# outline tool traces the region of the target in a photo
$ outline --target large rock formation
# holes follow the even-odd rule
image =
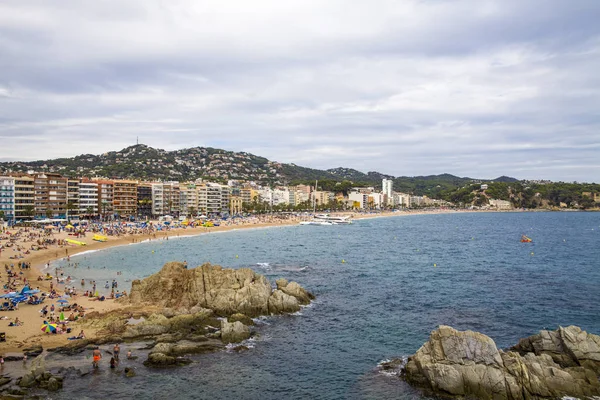
[[[442,326],[432,332],[429,340],[409,359],[405,369],[405,377],[412,384],[434,392],[439,395],[476,397],[483,399],[528,399],[559,398],[563,396],[600,396],[600,383],[598,379],[600,368],[600,336],[589,334],[574,326],[560,328],[556,331],[542,331],[537,335],[521,340],[519,344],[506,352],[498,350],[492,339],[480,333],[469,331],[461,332],[447,326]]]
[[[212,265],[208,263],[193,269],[187,269],[182,262],[169,262],[159,272],[141,281],[137,280],[132,283],[132,288],[129,300],[133,305],[150,304],[172,309],[189,309],[193,307],[201,307],[211,309],[219,316],[227,316],[237,313],[241,313],[250,317],[273,314],[297,312],[300,304],[307,304],[313,296],[300,287],[296,282],[285,283],[280,290],[273,291],[270,282],[264,277],[247,268],[235,270]]]

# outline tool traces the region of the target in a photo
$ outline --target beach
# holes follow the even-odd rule
[[[93,241],[93,232],[86,232],[85,236],[81,235],[75,238],[86,245],[64,244],[64,240],[74,237],[68,232],[55,230],[47,235],[61,245],[47,245],[48,248],[35,251],[29,250],[29,254],[25,254],[25,249],[29,249],[35,241],[29,240],[36,231],[21,232],[21,236],[12,242],[12,247],[3,247],[0,256],[0,265],[17,273],[18,292],[23,286],[23,278],[27,280],[32,289],[38,288],[42,292],[50,292],[50,282],[53,282],[60,295],[64,293],[64,285],[57,285],[55,280],[37,280],[47,274],[54,275],[55,271],[44,268],[54,260],[67,258],[79,253],[156,240],[163,240],[168,237],[193,236],[216,232],[254,228],[265,228],[297,224],[306,217],[286,215],[282,217],[267,216],[243,219],[211,227],[180,227],[147,234],[128,234],[116,236],[109,236],[106,242]],[[40,311],[43,305],[51,305],[56,299],[47,298],[42,305],[20,304],[18,310],[0,312],[0,332],[6,332],[6,342],[0,342],[0,354],[17,356],[22,355],[23,349],[37,345],[49,348],[64,346],[68,343],[67,337],[76,336],[83,328],[87,338],[94,338],[97,334],[96,330],[85,328],[85,317],[80,321],[72,321],[67,326],[72,329],[70,334],[44,334],[41,329],[44,320],[41,316]],[[100,301],[81,295],[83,290],[90,289],[87,281],[85,289],[81,289],[77,296],[70,299],[70,303],[76,303],[84,308],[86,313],[93,312],[101,313],[120,308],[120,304],[111,299]],[[362,213],[336,213],[336,215],[351,215],[355,219],[455,212],[451,210],[435,210],[429,211]],[[31,269],[19,269],[19,263],[31,264]],[[22,325],[18,326],[8,326],[18,318]],[[7,282],[6,271],[2,277],[3,283]],[[71,282],[72,286],[79,288],[79,282]],[[19,255],[24,258],[10,258]],[[3,238],[9,236],[5,231]],[[3,239],[0,243],[7,243]],[[9,291],[5,288],[4,293]]]

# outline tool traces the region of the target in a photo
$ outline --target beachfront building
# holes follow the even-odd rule
[[[394,193],[394,203],[402,208],[409,208],[410,206],[410,196],[409,194],[401,193]]]
[[[0,176],[0,223],[4,220],[8,221],[10,225],[15,219],[15,178],[7,176]]]
[[[98,200],[98,183],[83,178],[79,184],[79,213],[80,217],[84,216],[89,218],[99,215]]]
[[[394,206],[393,185],[393,180],[384,178],[383,180],[382,178],[382,192],[385,196],[385,204],[389,206]]]
[[[179,216],[180,212],[180,187],[179,182],[174,181],[172,182],[166,182],[163,187],[164,188],[165,208],[166,214],[174,216]]]
[[[164,188],[163,183],[151,183],[152,191],[152,216],[155,217],[165,215],[165,205]]]
[[[79,218],[79,189],[80,179],[68,179],[67,184],[67,203],[66,207],[67,213],[67,219],[75,217]]]
[[[98,210],[103,219],[108,219],[113,216],[113,181],[109,180],[102,179],[96,178],[91,179],[98,184]]]
[[[382,193],[371,193],[368,198],[369,206],[368,208],[382,209],[385,206],[386,202],[385,204],[386,195]]]
[[[367,193],[363,193],[359,191],[353,191],[348,193],[348,199],[350,203],[351,207],[355,208],[356,209],[365,209],[368,207],[369,203],[369,194]]]
[[[321,205],[326,205],[333,201],[334,197],[334,193],[333,192],[323,191],[313,191],[311,195],[311,199],[317,207]]]
[[[34,178],[28,175],[19,175],[15,177],[15,220],[18,221],[33,219],[35,212],[35,201]]]
[[[157,183],[152,183],[152,213],[154,217],[167,215],[178,216],[180,212],[180,187],[179,182],[159,182]]]
[[[122,218],[126,218],[135,217],[137,214],[137,186],[138,182],[133,180],[113,180],[113,212],[117,217],[117,215]]]
[[[151,219],[153,214],[152,209],[152,183],[146,182],[139,182],[137,188],[137,214],[138,218],[143,219]]]
[[[494,199],[489,199],[489,204],[490,208],[494,208],[498,210],[509,210],[513,209],[513,205],[510,201]]]
[[[34,197],[35,215],[36,218],[66,218],[68,193],[68,179],[58,174],[50,173],[38,173],[34,175],[34,183],[35,199]]]
[[[236,215],[242,213],[242,206],[243,202],[241,197],[239,196],[231,196],[230,200],[230,204],[229,211],[230,215]]]
[[[199,210],[198,199],[198,185],[194,182],[188,182],[180,185],[180,214],[182,215],[189,216],[187,215],[196,216]]]
[[[227,211],[229,208],[229,188],[215,183],[206,182],[198,186],[198,206],[200,213],[211,214],[220,214],[223,210]]]

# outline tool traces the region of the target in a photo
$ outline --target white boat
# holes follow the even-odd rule
[[[350,216],[331,216],[328,214],[318,214],[313,217],[317,220],[329,222],[336,224],[351,224]]]

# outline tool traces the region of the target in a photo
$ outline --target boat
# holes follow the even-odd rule
[[[521,240],[522,243],[527,243],[532,242],[532,239],[526,236],[527,235],[522,235]]]
[[[313,217],[317,220],[325,221],[330,222],[336,224],[351,224],[350,216],[331,216],[328,214],[318,214]]]

